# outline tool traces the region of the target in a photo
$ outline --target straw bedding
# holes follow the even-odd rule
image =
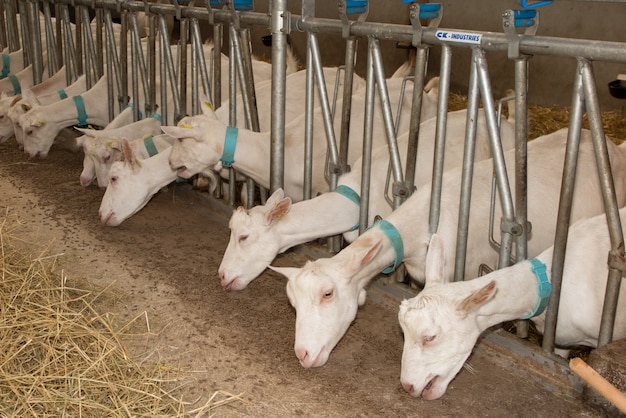
[[[31,247],[18,238],[20,223],[18,217],[6,211],[0,218],[0,265],[2,273],[0,287],[0,417],[21,416],[108,416],[211,416],[213,408],[238,398],[218,391],[194,408],[179,395],[184,384],[184,371],[158,362],[149,362],[133,358],[123,345],[122,339],[133,323],[117,328],[108,317],[97,312],[93,303],[104,294],[68,286],[68,279],[58,265],[58,257],[50,253],[49,247],[38,253],[30,254],[25,249]]]

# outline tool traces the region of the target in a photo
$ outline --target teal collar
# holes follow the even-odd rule
[[[150,115],[150,119],[151,118],[155,119],[162,123],[162,116],[158,113],[155,112]]]
[[[138,112],[138,116],[139,120],[141,120],[143,119],[143,115],[140,109]],[[132,103],[128,103],[127,108],[135,109],[134,108],[134,104]]]
[[[6,54],[2,54],[3,67],[1,72],[0,75],[0,79],[6,78],[9,75],[10,71],[10,55]]]
[[[72,98],[75,104],[78,114],[78,126],[86,126],[88,117],[86,113],[85,108],[84,102],[82,96],[78,95],[77,96],[73,96]]]
[[[20,82],[18,78],[14,75],[9,75],[8,77],[14,89],[14,94],[16,95],[20,95],[22,94]]]
[[[375,223],[374,226],[378,226],[381,231],[385,234],[390,241],[395,252],[395,257],[393,265],[386,268],[382,271],[384,274],[388,274],[396,270],[401,263],[404,257],[404,248],[402,239],[400,234],[393,224],[383,219]]]
[[[60,89],[59,91],[58,89],[58,93],[61,100],[68,98],[68,97],[64,89]]]
[[[148,153],[149,157],[151,157],[159,153],[153,139],[153,135],[148,135],[143,138],[143,142],[146,149]]]
[[[541,314],[546,308],[550,298],[552,287],[546,272],[546,265],[535,258],[527,260],[531,263],[531,269],[538,281],[538,286],[540,299],[532,312],[521,319],[528,319]]]
[[[226,132],[223,153],[220,159],[224,167],[231,167],[234,162],[235,162],[234,157],[238,133],[238,128],[234,127],[228,126]]]
[[[333,191],[347,198],[353,202],[358,206],[360,206],[360,197],[358,193],[353,189],[348,186],[344,185],[340,185]],[[357,222],[349,231],[353,231],[359,228],[359,224]]]

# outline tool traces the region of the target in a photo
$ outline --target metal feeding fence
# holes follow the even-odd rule
[[[429,228],[434,234],[438,227],[451,65],[454,51],[471,49],[466,137],[454,280],[462,280],[465,270],[473,156],[478,108],[482,100],[487,122],[494,165],[494,176],[502,211],[499,243],[492,243],[499,250],[499,268],[527,258],[526,169],[528,66],[533,56],[542,55],[576,59],[577,67],[573,82],[571,111],[551,277],[553,289],[548,308],[542,349],[553,352],[563,268],[583,114],[588,116],[601,183],[612,248],[608,256],[609,275],[599,340],[600,346],[611,341],[624,262],[624,243],[594,77],[594,61],[626,62],[626,43],[536,36],[540,6],[551,2],[523,4],[521,10],[507,10],[502,14],[502,33],[440,28],[443,9],[440,3],[420,3],[404,0],[410,19],[410,25],[367,22],[369,7],[367,0],[338,0],[338,19],[315,17],[315,0],[302,0],[301,16],[288,12],[286,0],[271,0],[269,11],[256,11],[251,0],[162,1],[158,2],[118,0],[2,0],[0,20],[0,43],[11,51],[22,49],[26,61],[33,64],[35,84],[41,81],[45,70],[51,75],[64,67],[68,81],[87,73],[89,86],[105,74],[109,81],[109,112],[113,116],[115,105],[125,109],[131,97],[144,97],[143,105],[134,107],[136,120],[142,110],[147,115],[157,110],[164,116],[173,111],[174,120],[199,111],[200,93],[206,93],[215,108],[221,106],[221,50],[225,30],[228,34],[230,118],[234,124],[237,84],[242,94],[247,127],[259,131],[251,58],[250,27],[261,26],[270,29],[272,41],[272,66],[270,187],[273,191],[284,184],[285,93],[287,36],[294,30],[306,33],[306,87],[305,158],[303,163],[304,199],[311,198],[313,98],[317,93],[327,136],[327,177],[330,190],[336,189],[339,176],[349,170],[347,155],[352,88],[358,39],[367,41],[365,126],[361,202],[368,202],[372,146],[372,129],[375,93],[380,96],[389,152],[392,189],[391,204],[396,208],[413,192],[423,90],[431,48],[440,48],[440,83]],[[407,160],[401,161],[383,66],[380,40],[390,40],[409,43],[417,50]],[[487,50],[506,54],[514,63],[516,145],[515,196],[507,176],[486,55]],[[335,35],[345,41],[344,82],[340,130],[334,131],[334,101],[326,90],[318,33]],[[203,52],[202,29],[210,28],[214,51],[207,57]],[[178,21],[177,52],[168,47],[173,42],[168,23]],[[360,207],[361,231],[367,227],[368,209],[366,203]],[[112,27],[117,18],[122,26],[118,36]],[[254,187],[248,187],[248,203],[254,200]],[[230,199],[233,204],[235,182],[232,176]],[[188,59],[191,63],[190,81],[187,73]],[[167,109],[168,98],[174,109]],[[142,40],[142,27],[147,34]]]

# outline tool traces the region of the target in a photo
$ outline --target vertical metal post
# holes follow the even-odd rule
[[[571,107],[568,136],[563,171],[553,254],[552,261],[551,275],[552,293],[547,307],[542,347],[547,352],[553,352],[555,344],[555,337],[563,270],[571,214],[571,210],[576,173],[582,123],[582,117],[584,110],[584,92],[582,84],[582,64],[579,60],[574,82],[572,103]]]
[[[374,67],[372,53],[372,49],[368,47],[368,54],[366,74],[366,82],[364,120],[363,119],[364,127],[362,163],[361,186],[361,202],[369,202],[370,191],[371,173],[372,146],[374,109],[372,105],[375,98],[375,84]],[[369,216],[369,204],[361,204],[359,214],[359,234],[362,234],[368,227],[367,223]]]
[[[516,185],[515,190],[515,221],[520,226],[519,233],[516,237],[516,261],[521,261],[527,258],[528,223],[527,214],[527,152],[528,130],[527,101],[528,71],[528,56],[520,56],[514,60],[515,70],[515,145],[516,153],[515,176]],[[516,323],[516,333],[519,338],[526,338],[528,335],[528,321],[519,319]]]
[[[595,84],[592,63],[585,59],[581,59],[583,84],[586,109],[595,150],[596,160],[608,225],[611,244],[611,250],[609,254],[609,270],[599,334],[598,345],[604,345],[612,341],[615,320],[624,264],[624,241],[613,177],[612,174],[598,97]]]
[[[465,139],[463,163],[459,209],[455,262],[454,281],[462,281],[464,278],[469,222],[469,217],[471,198],[471,189],[473,174],[473,168],[475,152],[476,128],[474,121],[476,121],[478,113],[479,92],[478,69],[477,61],[479,50],[478,48],[473,48],[470,69],[467,116],[466,121]]]
[[[271,132],[270,192],[284,186],[284,159],[285,115],[286,53],[289,16],[287,9],[287,0],[273,0],[270,13],[272,41],[272,71]]]
[[[30,45],[33,73],[33,83],[38,84],[42,82],[43,74],[42,46],[40,41],[41,39],[40,23],[38,9],[36,1],[30,1],[28,4],[28,27],[30,28],[29,32],[31,36],[31,45]]]
[[[435,154],[433,157],[433,176],[431,182],[431,198],[429,210],[429,231],[434,234],[438,228],[440,213],[444,159],[447,123],[448,101],[450,81],[452,51],[450,45],[442,44],[440,63],[440,74],[436,130],[435,137]]]
[[[313,158],[314,117],[315,87],[315,75],[313,65],[314,56],[312,50],[312,38],[316,36],[315,33],[307,32],[306,78],[305,111],[304,146],[303,200],[311,199],[312,195],[312,188],[313,166],[312,162]]]

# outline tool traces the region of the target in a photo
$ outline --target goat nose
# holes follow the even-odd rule
[[[404,390],[408,393],[412,393],[413,389],[413,385],[411,383],[403,382],[402,381],[402,386]]]
[[[296,348],[295,351],[295,353],[297,357],[300,361],[302,364],[306,360],[308,356],[308,351],[305,349],[307,348]]]

